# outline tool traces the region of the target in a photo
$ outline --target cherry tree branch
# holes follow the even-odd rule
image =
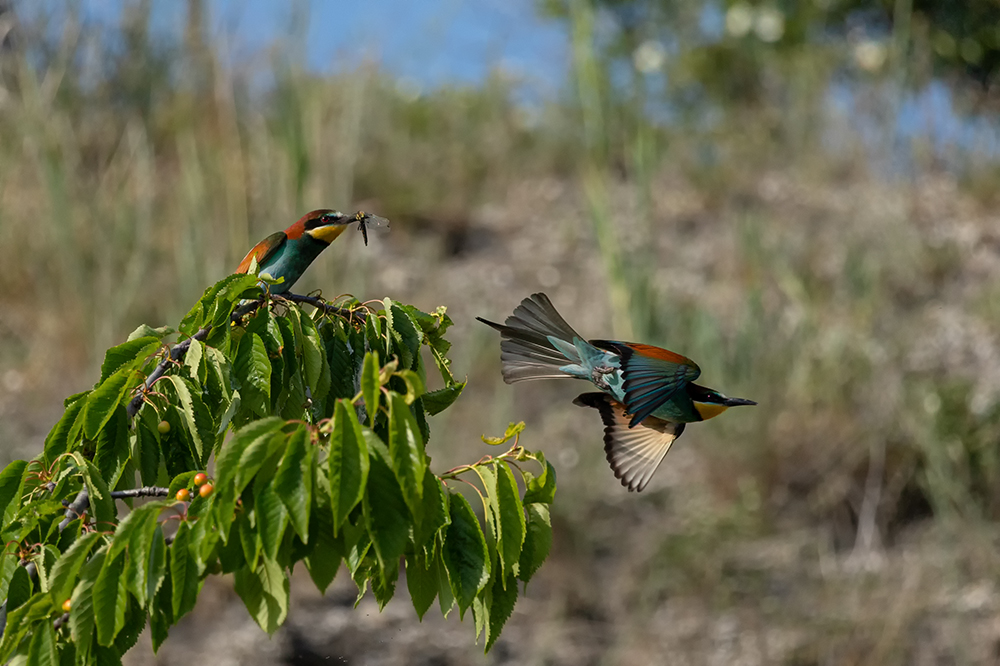
[[[142,497],[166,497],[169,493],[169,489],[165,487],[147,486],[138,488],[116,491],[112,491],[110,494],[113,499],[137,498]]]

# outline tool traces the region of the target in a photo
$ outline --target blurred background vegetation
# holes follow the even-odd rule
[[[113,2],[112,21],[93,21],[84,1],[5,2],[0,9],[0,457],[30,457],[38,451],[64,397],[91,384],[105,350],[141,323],[174,324],[205,287],[231,270],[254,242],[317,206],[373,210],[392,219],[394,229],[368,247],[343,239],[315,263],[303,286],[372,299],[387,295],[428,308],[445,303],[454,319],[457,372],[470,375],[468,394],[436,423],[429,449],[439,469],[486,454],[478,434],[500,432],[508,420],[527,420],[526,446],[544,449],[560,470],[555,550],[487,661],[548,664],[765,663],[808,664],[976,664],[1000,661],[1000,236],[997,102],[1000,67],[1000,6],[991,1],[831,0],[757,2],[712,0],[537,0],[522,20],[554,26],[566,63],[528,63],[566,78],[542,93],[530,74],[498,62],[485,77],[420,85],[370,56],[319,69],[307,63],[310,3],[293,4],[287,28],[248,57],[234,58],[211,16],[222,3],[186,0],[181,25],[158,25],[159,2]],[[605,466],[597,416],[569,404],[582,385],[554,382],[508,387],[500,381],[497,338],[471,317],[503,318],[524,295],[547,291],[567,319],[585,335],[650,341],[696,358],[706,384],[761,403],[688,430],[644,494],[627,495]],[[418,624],[402,598],[380,615],[366,602],[354,612],[349,581],[325,601],[302,594],[285,630],[269,643],[222,584],[159,653],[159,663],[316,663],[333,656],[354,663],[480,663],[483,659],[454,619]],[[332,24],[329,39],[378,43],[378,35],[344,35]],[[134,663],[152,661],[142,640]]]

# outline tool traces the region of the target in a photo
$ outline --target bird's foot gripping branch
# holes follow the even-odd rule
[[[65,413],[46,438],[43,454],[32,461],[14,461],[0,473],[3,555],[0,559],[0,596],[5,626],[0,644],[0,663],[17,656],[31,663],[117,663],[149,623],[154,649],[165,640],[171,626],[192,609],[206,576],[232,572],[237,592],[260,627],[271,633],[287,618],[290,571],[301,561],[319,589],[325,592],[343,563],[363,596],[369,586],[381,607],[393,596],[402,561],[410,596],[419,617],[438,599],[443,613],[472,609],[477,632],[491,648],[517,599],[519,581],[527,582],[545,559],[552,539],[548,508],[555,491],[555,472],[543,457],[519,446],[517,426],[491,444],[515,440],[507,452],[435,475],[426,447],[430,437],[428,418],[451,406],[465,386],[451,372],[445,333],[451,322],[443,308],[429,314],[391,300],[364,304],[348,298],[335,305],[313,297],[268,297],[253,275],[235,275],[211,287],[178,327],[183,340],[171,346],[163,341],[173,330],[141,327],[126,342],[108,351],[95,389],[67,398]],[[459,489],[472,485],[483,502],[486,530]],[[426,391],[426,372],[432,364],[440,374],[443,388]]]

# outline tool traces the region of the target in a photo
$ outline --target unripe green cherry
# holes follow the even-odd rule
[[[157,425],[157,429],[160,434],[166,434],[170,432],[171,427],[169,422],[165,420],[161,420]]]

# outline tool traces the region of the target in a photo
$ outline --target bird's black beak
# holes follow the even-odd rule
[[[727,407],[741,406],[748,405],[755,405],[759,404],[754,401],[748,399],[738,398],[726,398],[724,404]]]

